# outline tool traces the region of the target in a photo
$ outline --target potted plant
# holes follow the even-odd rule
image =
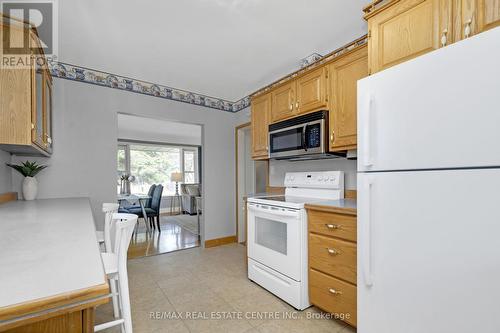
[[[20,165],[15,165],[7,163],[8,166],[14,169],[20,173],[25,177],[23,181],[22,188],[23,196],[25,200],[34,200],[37,194],[38,184],[37,180],[35,177],[38,173],[48,166],[36,164],[38,162],[32,162],[26,161]]]

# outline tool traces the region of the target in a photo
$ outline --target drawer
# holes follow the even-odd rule
[[[312,210],[308,210],[308,224],[309,232],[313,232],[329,236],[332,236],[356,242],[357,237],[356,234],[357,231],[356,226],[356,216],[325,212]]]
[[[356,243],[341,240],[314,234],[309,234],[309,263],[310,267],[329,274],[347,281],[356,284],[357,275],[357,247]]]
[[[353,326],[356,326],[357,319],[356,304],[357,291],[355,286],[314,270],[315,269],[309,269],[309,297],[310,303],[318,307],[327,312],[334,314],[336,318],[343,320]]]

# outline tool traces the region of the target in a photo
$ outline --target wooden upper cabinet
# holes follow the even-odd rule
[[[357,81],[368,75],[368,59],[367,46],[363,47],[335,61],[329,65],[330,79],[330,94],[331,96],[329,105],[330,115],[330,123],[329,127],[330,131],[330,150],[335,151],[351,149],[355,149],[357,145]]]
[[[479,0],[478,12],[479,30],[483,31],[500,25],[500,0]]]
[[[440,21],[441,17],[441,10],[446,7],[446,1],[440,0],[402,0],[400,1],[394,1],[388,5],[365,16],[368,20],[369,38],[369,67],[370,73],[374,73],[397,64],[431,51],[440,47],[442,32],[450,28],[443,27]]]
[[[0,70],[0,149],[16,154],[41,155],[50,155],[52,143],[51,131],[52,109],[52,82],[50,73],[47,67],[40,41],[35,32],[14,21],[8,23],[6,19],[0,25],[0,34],[12,41],[17,45],[24,45],[25,51],[23,55],[13,56],[23,60],[25,65],[6,66]],[[30,45],[25,45],[24,35],[28,31]],[[4,53],[2,46],[0,46],[0,54]],[[37,67],[37,62],[44,65]]]
[[[500,0],[456,0],[454,5],[455,19],[455,39],[457,40],[464,39],[483,31],[498,26],[500,23]]]
[[[326,67],[321,67],[297,79],[296,84],[296,91],[295,112],[298,114],[306,113],[318,109],[326,107],[327,103],[326,76],[328,71]]]
[[[271,94],[267,94],[253,98],[252,97],[251,106],[251,118],[252,140],[252,157],[255,159],[268,159],[268,128],[271,105]]]
[[[271,118],[271,122],[274,122],[294,116],[295,106],[295,81],[292,81],[279,87],[272,91],[272,99]]]

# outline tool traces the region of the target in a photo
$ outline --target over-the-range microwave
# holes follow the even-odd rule
[[[328,110],[323,110],[296,117],[269,125],[269,157],[275,159],[305,160],[310,159],[317,159],[337,157],[346,157],[345,153],[328,153],[328,134]]]

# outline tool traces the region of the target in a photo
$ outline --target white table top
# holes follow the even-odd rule
[[[67,199],[53,199],[29,201],[15,201],[0,205],[0,308],[26,302],[105,284],[105,275],[95,233],[95,226],[88,198],[71,198]]]

